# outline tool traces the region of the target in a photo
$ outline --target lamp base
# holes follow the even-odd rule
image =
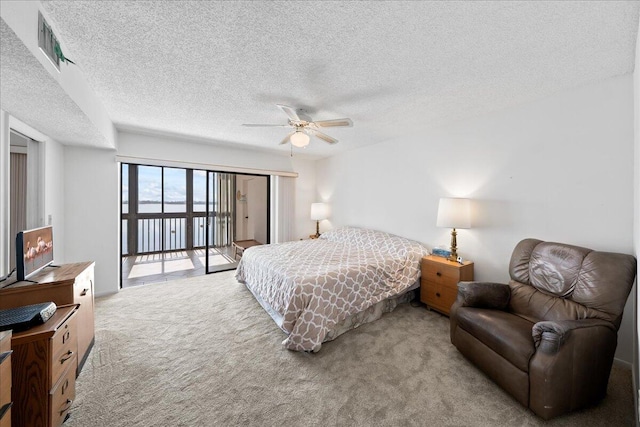
[[[457,262],[458,257],[457,250],[457,233],[455,228],[453,228],[451,234],[451,253],[449,257],[448,256],[448,260],[455,262]]]

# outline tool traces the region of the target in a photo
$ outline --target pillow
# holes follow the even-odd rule
[[[356,245],[365,249],[370,249],[385,250],[394,255],[398,255],[403,257],[410,253],[420,257],[428,254],[428,249],[418,242],[388,233],[371,229],[346,226],[333,229],[322,234],[319,238],[335,242]]]

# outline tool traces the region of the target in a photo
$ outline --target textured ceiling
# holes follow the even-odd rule
[[[419,138],[424,129],[514,105],[586,83],[632,72],[640,2],[573,2],[338,2],[322,1],[300,2],[44,1],[42,5],[62,43],[66,55],[76,62],[117,127],[191,136],[216,142],[239,144],[288,151],[288,147],[278,145],[288,129],[241,127],[242,123],[286,123],[286,116],[274,105],[280,103],[303,109],[316,120],[352,117],[355,127],[326,131],[341,141],[333,147],[315,139],[302,153],[321,157],[373,143]]]
[[[108,147],[109,143],[100,133],[77,105],[48,73],[4,21],[0,19],[0,100],[2,109],[41,132],[58,141],[70,144],[104,147]]]

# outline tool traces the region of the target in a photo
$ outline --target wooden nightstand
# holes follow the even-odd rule
[[[421,275],[420,300],[429,307],[449,316],[450,309],[457,296],[457,284],[461,281],[472,281],[474,273],[474,266],[472,262],[466,262],[462,265],[456,262],[453,262],[441,257],[429,255],[422,258],[421,267]]]

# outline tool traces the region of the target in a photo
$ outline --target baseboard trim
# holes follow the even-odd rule
[[[105,292],[95,293],[94,296],[96,298],[112,295],[116,294],[119,292],[107,291],[109,292]]]
[[[618,366],[629,370],[633,370],[633,364],[624,360],[616,358],[614,358],[614,364]]]
[[[635,426],[640,427],[640,416],[639,409],[638,405],[640,404],[639,400],[640,398],[640,390],[638,389],[637,376],[636,372],[637,368],[636,364],[632,364],[632,386],[635,414]]]

